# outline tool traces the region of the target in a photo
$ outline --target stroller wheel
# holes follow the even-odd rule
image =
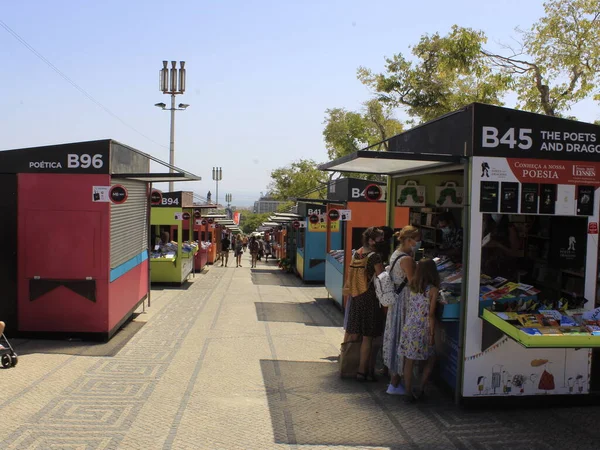
[[[10,368],[12,363],[12,359],[10,355],[8,354],[4,354],[3,356],[2,354],[1,363],[3,368]]]
[[[13,353],[11,357],[12,361],[12,367],[15,367],[17,365],[18,361],[18,355],[15,353]]]

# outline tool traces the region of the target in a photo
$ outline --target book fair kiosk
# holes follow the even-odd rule
[[[371,226],[382,226],[386,224],[387,211],[386,207],[387,189],[385,183],[353,178],[342,178],[331,182],[328,187],[328,200],[325,217],[328,224],[334,219],[339,225],[340,233],[340,239],[335,239],[331,229],[326,232],[327,252],[325,266],[325,285],[329,294],[339,307],[346,308],[346,300],[342,294],[342,290],[347,272],[352,256],[352,250],[359,249],[362,245],[362,233]],[[393,212],[395,222],[400,228],[408,223],[408,210],[404,208],[394,208]]]
[[[225,219],[228,217],[224,214],[210,213],[196,220],[196,221],[200,220],[200,225],[204,228],[202,238],[203,241],[209,242],[212,244],[208,250],[208,259],[207,263],[212,265],[217,261],[220,251],[221,234],[220,227],[216,221],[221,219]]]
[[[439,358],[439,377],[454,390],[457,402],[523,397],[528,401],[549,399],[552,395],[582,403],[587,395],[600,392],[599,364],[600,330],[597,283],[598,271],[598,229],[600,194],[600,126],[482,104],[472,104],[460,110],[390,138],[388,152],[359,151],[321,166],[322,170],[388,174],[388,224],[394,226],[389,210],[400,205],[410,208],[410,223],[420,227],[425,257],[435,258],[442,281],[437,316],[436,348]],[[448,247],[437,224],[442,213],[451,214],[457,227],[462,228],[462,251],[452,257],[443,249]]]
[[[214,245],[212,240],[214,225],[214,220],[205,218],[211,210],[217,209],[217,205],[211,204],[206,204],[202,205],[194,204],[193,208],[187,209],[186,212],[190,213],[193,217],[192,226],[193,224],[193,232],[191,237],[189,233],[190,227],[190,221],[183,220],[183,241],[191,240],[198,243],[198,251],[195,255],[194,260],[194,270],[198,272],[202,271],[209,262],[209,256],[212,252]],[[214,262],[214,255],[211,262]]]
[[[7,238],[1,257],[3,294],[0,303],[0,316],[7,325],[7,333],[22,336],[75,336],[108,340],[149,295],[148,238],[150,202],[150,186],[152,182],[200,180],[200,178],[175,168],[175,173],[150,173],[150,161],[171,167],[149,155],[112,140],[102,140],[4,151],[0,152],[0,180],[4,193],[0,202],[0,229]]]
[[[296,273],[304,282],[321,283],[325,281],[325,263],[327,252],[327,239],[328,233],[333,244],[337,249],[341,244],[341,235],[338,217],[333,220],[326,220],[327,208],[326,203],[308,199],[304,201],[298,201],[297,206],[298,218],[291,223],[290,232],[292,237],[293,249],[296,253],[295,264]]]
[[[193,192],[166,192],[161,194],[161,201],[152,201],[150,222],[151,226],[151,241],[153,245],[150,261],[152,283],[170,283],[179,285],[185,282],[194,271],[194,262],[199,249],[198,243],[194,241],[184,240],[183,223],[188,222],[188,230],[194,227],[193,204]],[[161,235],[166,232],[169,234],[169,242],[161,242]]]

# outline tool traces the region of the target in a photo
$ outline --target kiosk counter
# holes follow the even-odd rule
[[[436,330],[436,349],[440,357],[439,375],[454,391],[457,402],[501,399],[565,396],[576,402],[589,394],[600,392],[599,361],[597,350],[600,346],[600,309],[597,304],[598,250],[598,224],[600,216],[600,126],[482,104],[472,104],[460,110],[391,138],[388,152],[361,151],[320,166],[324,170],[388,174],[388,224],[394,227],[390,212],[397,206],[410,207],[410,223],[420,227],[425,257],[435,259],[442,281]]]
[[[337,211],[340,234],[340,239],[335,239],[335,233],[327,231],[327,251],[325,267],[325,283],[328,293],[343,310],[346,305],[346,300],[342,294],[345,276],[352,257],[352,250],[362,247],[362,233],[371,226],[383,226],[387,221],[387,212],[386,205],[387,191],[385,183],[368,181],[363,179],[345,178],[333,181],[328,188],[328,196],[327,209],[325,214],[327,222],[331,222],[331,210]],[[408,208],[396,207],[393,211],[396,229],[408,224],[409,214]]]
[[[150,261],[152,283],[166,283],[183,284],[194,271],[195,258],[198,251],[198,244],[192,241],[183,241],[183,222],[188,222],[188,231],[193,225],[193,192],[167,192],[162,194],[163,200],[161,204],[153,205],[151,211],[152,243],[159,242],[162,234],[165,232],[169,233],[170,243],[161,242],[154,245],[152,251]]]
[[[5,193],[1,201],[0,229],[6,237],[9,249],[1,253],[2,264],[7,270],[1,271],[4,293],[0,302],[0,315],[7,324],[9,334],[35,336],[47,334],[109,339],[149,295],[148,246],[150,184],[154,181],[196,180],[200,178],[179,170],[172,174],[149,174],[150,160],[165,164],[148,155],[112,140],[102,140],[0,152],[0,181]]]

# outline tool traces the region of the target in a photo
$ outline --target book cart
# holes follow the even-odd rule
[[[347,299],[342,295],[342,291],[348,267],[351,261],[352,251],[358,249],[362,246],[362,234],[370,226],[383,226],[387,221],[386,200],[387,192],[385,183],[353,178],[343,178],[331,182],[328,187],[328,197],[327,210],[325,215],[327,224],[331,223],[331,211],[335,209],[334,217],[339,216],[340,239],[335,239],[331,228],[327,227],[327,251],[325,267],[325,286],[330,296],[340,308],[345,309]],[[400,228],[408,223],[408,208],[399,207],[392,210],[395,222]]]
[[[442,258],[436,259],[442,280],[436,339],[441,379],[454,391],[457,402],[517,397],[547,399],[551,396],[570,396],[575,403],[600,390],[600,381],[597,375],[599,361],[594,349],[600,347],[600,311],[597,307],[598,228],[600,193],[600,126],[481,104],[472,104],[460,110],[419,126],[389,139],[389,152],[360,151],[321,166],[322,170],[388,174],[388,211],[400,204],[411,207],[411,222],[421,227],[426,256],[434,257],[442,235],[436,228],[436,214],[451,211],[463,229],[462,260],[451,262]]]
[[[183,241],[183,221],[188,222],[188,229],[193,228],[193,192],[163,192],[160,204],[153,202],[150,218],[152,247],[150,261],[150,278],[152,283],[167,283],[179,285],[184,283],[194,271],[195,256],[198,251],[198,245],[191,241]],[[169,233],[171,243],[165,248],[158,245],[161,233],[165,231]]]
[[[149,155],[113,140],[101,140],[4,151],[0,152],[0,184],[4,191],[0,204],[0,229],[7,238],[5,248],[0,257],[3,294],[0,303],[0,316],[7,325],[7,334],[11,336],[48,337],[75,337],[109,340],[131,316],[137,307],[146,300],[150,303],[149,268],[149,235],[151,188],[153,182],[200,180],[200,178],[164,163]],[[174,169],[174,173],[150,173],[150,162]]]

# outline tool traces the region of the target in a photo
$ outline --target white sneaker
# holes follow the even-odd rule
[[[390,383],[386,392],[387,394],[392,395],[405,395],[406,392],[402,384],[400,384],[396,387],[395,387],[391,384]]]

